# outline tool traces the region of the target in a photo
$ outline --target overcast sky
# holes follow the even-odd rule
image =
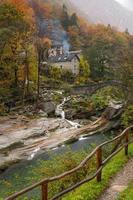
[[[115,0],[117,1],[123,5],[124,6],[131,10],[133,10],[133,0]]]

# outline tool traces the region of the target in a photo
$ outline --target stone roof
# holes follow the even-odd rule
[[[79,57],[77,55],[73,54],[68,54],[66,55],[65,54],[61,55],[53,56],[49,57],[48,61],[52,63],[56,63],[65,62],[70,62],[76,57],[78,61],[79,59]]]

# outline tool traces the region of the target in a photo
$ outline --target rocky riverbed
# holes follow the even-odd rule
[[[18,116],[14,117],[10,116],[11,117],[5,117],[0,119],[0,169],[4,168],[12,163],[16,162],[23,159],[32,159],[33,155],[39,151],[43,149],[51,148],[56,146],[60,143],[64,141],[71,135],[67,133],[67,130],[71,130],[74,128],[69,122],[65,120],[59,119],[46,118],[32,119],[22,116]]]
[[[4,170],[14,163],[18,162],[22,160],[29,160],[33,159],[35,155],[43,151],[57,147],[77,140],[87,135],[91,135],[97,133],[105,132],[119,125],[119,117],[122,112],[122,105],[118,105],[112,104],[105,110],[101,116],[96,116],[95,113],[90,110],[89,111],[88,102],[85,97],[75,96],[70,96],[65,98],[62,91],[52,91],[42,90],[40,100],[37,105],[33,104],[29,105],[25,105],[24,107],[17,110],[9,116],[0,118],[0,171]]]
[[[118,126],[119,124],[119,120],[116,120],[121,113],[121,107],[110,107],[103,113],[103,115],[95,121],[91,122],[84,126],[77,126],[77,122],[76,124],[66,119],[58,118],[44,118],[32,119],[22,116],[22,115],[6,117],[0,119],[0,169],[3,170],[12,164],[20,161],[26,159],[30,160],[38,153],[42,151],[54,148],[58,146],[64,145],[66,143],[70,143],[75,141],[83,137],[97,133],[102,133],[107,131]]]

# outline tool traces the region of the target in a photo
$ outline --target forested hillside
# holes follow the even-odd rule
[[[107,25],[110,24],[120,30],[123,31],[126,29],[127,29],[131,32],[129,33],[133,33],[133,13],[132,8],[132,4],[129,0],[129,2],[125,1],[125,4],[128,4],[128,8],[126,7],[123,6],[119,1],[115,0],[98,0],[100,1],[94,0],[84,0],[84,4],[82,0],[67,0],[69,1],[74,4],[74,5],[77,9],[77,11],[80,10],[84,16],[88,21],[93,23],[98,24],[98,23]]]

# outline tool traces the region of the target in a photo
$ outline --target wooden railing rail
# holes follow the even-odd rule
[[[74,174],[79,170],[82,169],[87,163],[94,155],[96,156],[97,164],[97,170],[92,176],[85,179],[66,189],[53,197],[51,200],[55,200],[58,199],[69,192],[73,191],[75,189],[85,183],[90,181],[96,177],[98,182],[100,182],[102,177],[102,170],[108,161],[121,151],[123,149],[125,149],[125,155],[128,155],[128,148],[129,144],[133,142],[133,140],[130,140],[129,136],[130,130],[132,130],[133,129],[133,125],[124,130],[120,135],[111,140],[105,142],[96,147],[79,165],[71,170],[67,171],[60,175],[46,179],[44,179],[39,182],[16,193],[5,199],[6,200],[13,200],[29,192],[38,187],[42,188],[41,189],[41,200],[48,200],[48,187],[49,183],[60,180],[67,176],[71,176],[69,175]],[[107,158],[103,160],[103,155],[102,157],[103,151],[103,147],[115,141],[118,141],[115,147],[111,153]],[[121,142],[125,139],[124,143]]]

